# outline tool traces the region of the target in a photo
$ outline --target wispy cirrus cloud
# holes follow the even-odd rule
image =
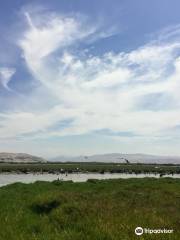
[[[36,91],[29,96],[37,101],[48,98],[48,102],[55,102],[54,106],[37,110],[22,111],[19,107],[14,113],[4,113],[0,121],[0,137],[15,137],[32,133],[35,138],[47,138],[51,136],[56,136],[79,135],[101,130],[105,129],[114,136],[118,133],[128,133],[130,138],[132,136],[153,137],[165,137],[166,131],[180,124],[180,101],[178,96],[180,88],[180,62],[179,58],[180,46],[178,37],[170,39],[170,31],[168,31],[168,41],[163,37],[163,41],[153,41],[130,52],[118,52],[120,53],[106,52],[100,56],[92,55],[84,51],[78,47],[79,43],[100,37],[97,27],[88,25],[77,18],[68,17],[55,14],[49,14],[48,17],[42,13],[34,18],[26,11],[24,15],[28,25],[18,42],[18,45],[21,49],[26,66],[33,77],[39,83],[39,87],[44,89],[43,93]],[[67,121],[73,119],[67,126],[59,127],[56,129],[52,126],[61,126],[61,122]],[[8,86],[9,79],[4,82],[4,86]],[[151,106],[161,106],[158,108]],[[161,120],[166,118],[166,122]],[[124,137],[123,135],[115,137]],[[156,96],[164,96],[159,98]]]
[[[11,90],[10,89],[8,85],[11,80],[13,75],[14,75],[16,71],[15,68],[1,67],[0,68],[0,82],[1,86],[7,89],[7,90]]]

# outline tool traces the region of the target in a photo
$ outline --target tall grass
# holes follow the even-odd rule
[[[45,182],[37,182],[33,184],[27,184],[18,183],[0,188],[0,240],[119,240],[148,239],[171,239],[180,240],[180,180],[167,178],[157,179],[146,178],[144,179],[108,180],[101,181],[95,180],[90,180],[85,183],[78,183],[55,181],[51,183]],[[165,228],[174,229],[174,234],[145,234],[138,238],[134,233],[134,229],[138,226],[149,228]]]

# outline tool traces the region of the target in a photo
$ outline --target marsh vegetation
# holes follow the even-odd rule
[[[174,229],[174,234],[163,234],[155,235],[145,234],[140,239],[165,239],[180,240],[180,179],[162,178],[161,179],[147,178],[143,179],[133,179],[105,180],[101,181],[97,180],[89,180],[84,183],[78,183],[57,181],[51,182],[38,182],[31,184],[27,184],[17,183],[0,188],[0,223],[1,227],[0,236],[0,240],[53,240],[125,240],[129,240],[138,239],[134,233],[134,229],[138,226],[153,228],[165,228]]]
[[[76,162],[78,163],[70,162],[63,163],[61,162],[51,162],[47,163],[0,163],[0,173],[8,172],[25,173],[31,172],[32,173],[37,173],[35,172],[44,173],[56,173],[54,174],[63,173],[75,173],[79,172],[84,173],[89,172],[96,173],[100,173],[102,174],[106,172],[113,173],[129,173],[129,174],[133,173],[137,174],[150,173],[155,173],[164,175],[165,174],[180,174],[180,165],[166,164],[141,164],[135,163],[131,164],[119,163],[109,163],[87,162]]]

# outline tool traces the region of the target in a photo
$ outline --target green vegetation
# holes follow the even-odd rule
[[[21,173],[36,172],[63,173],[68,172],[68,173],[77,172],[97,172],[102,173],[106,172],[117,173],[133,173],[137,174],[144,173],[150,173],[169,174],[173,174],[177,173],[180,174],[180,165],[158,164],[135,164],[113,163],[103,163],[83,162],[85,163],[80,162],[78,163],[24,163],[0,163],[0,173],[3,172],[17,172]]]
[[[143,178],[145,179],[107,180],[102,181],[94,180],[89,180],[85,183],[77,183],[56,181],[52,182],[37,182],[33,184],[27,184],[17,183],[0,188],[0,224],[1,228],[0,235],[0,240],[97,240],[116,240],[153,239],[164,240],[171,239],[180,240],[180,180],[168,178],[155,179],[151,178]],[[144,234],[141,236],[135,236],[134,229],[138,226],[155,229],[160,228],[174,229],[174,234]]]

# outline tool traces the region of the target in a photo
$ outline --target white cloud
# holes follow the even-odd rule
[[[49,101],[56,99],[57,104],[50,109],[37,111],[25,112],[19,111],[12,113],[7,113],[0,116],[0,137],[13,137],[33,133],[35,137],[62,136],[87,133],[101,129],[109,129],[115,132],[129,132],[146,137],[160,137],[165,136],[166,130],[180,124],[180,103],[178,95],[180,87],[180,68],[179,59],[177,54],[180,49],[180,44],[176,41],[159,43],[153,42],[127,53],[122,52],[118,53],[108,52],[101,56],[93,56],[86,54],[76,53],[79,51],[72,51],[77,47],[77,43],[96,35],[96,28],[85,25],[77,19],[63,17],[52,14],[46,23],[42,19],[45,15],[40,15],[33,21],[30,15],[26,13],[26,18],[29,24],[23,36],[18,43],[23,52],[23,56],[29,70],[33,76],[46,90],[47,94],[39,95],[35,92],[33,96],[36,100],[46,98],[50,92],[51,97]],[[174,109],[168,108],[165,110],[154,111],[148,107],[139,109],[137,102],[143,100],[143,96],[150,94],[158,94],[160,93],[167,94],[175,100]],[[69,119],[74,120],[66,127],[52,130],[54,126],[61,122]],[[156,104],[155,100],[150,104]]]
[[[37,73],[37,70],[40,70],[42,62],[45,58],[56,50],[66,47],[78,40],[83,38],[92,33],[93,33],[94,29],[88,29],[87,31],[85,27],[82,31],[82,27],[80,23],[71,18],[60,17],[55,15],[50,14],[48,18],[44,14],[37,19],[37,17],[34,23],[28,12],[25,12],[25,16],[27,20],[29,26],[25,33],[23,38],[19,41],[19,45],[23,50],[25,59],[31,71]],[[47,21],[42,21],[44,17]]]
[[[8,85],[11,80],[12,76],[15,74],[16,70],[14,68],[0,67],[0,84],[5,88],[8,90],[10,90],[9,86]]]

